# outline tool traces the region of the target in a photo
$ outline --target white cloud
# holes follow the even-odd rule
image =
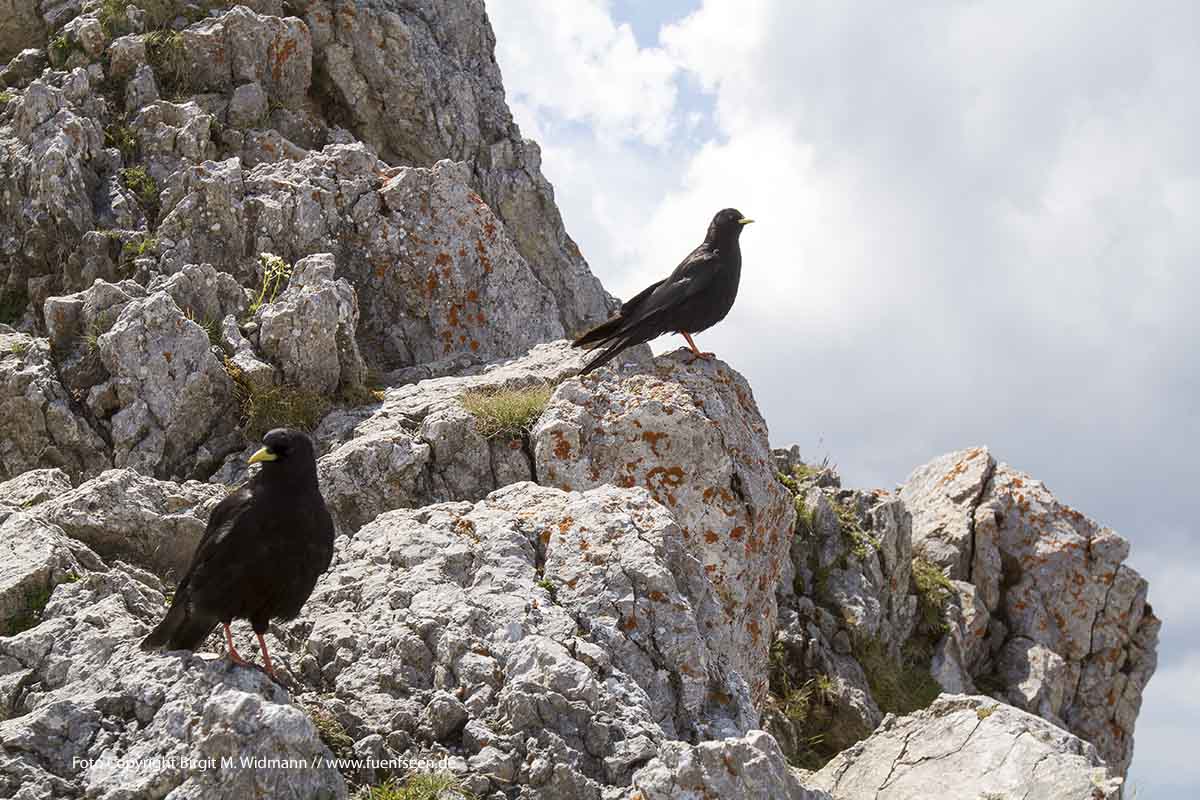
[[[629,25],[614,23],[607,3],[602,0],[577,0],[573,2],[547,2],[543,0],[491,0],[487,6],[497,37],[497,56],[502,68],[511,100],[523,108],[522,119],[556,123],[587,123],[601,139],[614,143],[633,138],[655,146],[663,144],[678,124],[674,111],[676,90],[672,79],[676,66],[662,50],[639,47]]]

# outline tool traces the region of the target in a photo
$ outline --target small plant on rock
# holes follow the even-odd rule
[[[178,98],[189,89],[189,69],[187,55],[180,32],[174,30],[164,29],[150,34],[145,41],[147,60],[153,69],[160,86],[168,97]]]
[[[278,256],[271,253],[260,253],[259,260],[263,270],[262,281],[259,294],[249,308],[251,316],[256,314],[262,305],[273,302],[286,281],[290,279],[292,271],[292,266]]]
[[[548,383],[540,383],[534,386],[525,388],[484,388],[467,390],[461,397],[462,406],[474,417],[476,430],[486,439],[500,438],[517,439],[527,435],[543,412],[553,391],[553,386]]]
[[[383,784],[372,787],[366,787],[357,795],[357,800],[457,800],[461,798],[472,800],[473,796],[456,777],[448,773],[417,773],[406,778],[402,784],[390,779]]]

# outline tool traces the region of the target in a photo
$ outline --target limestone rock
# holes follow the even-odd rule
[[[227,495],[222,487],[194,481],[180,484],[156,480],[128,469],[108,471],[39,506],[39,516],[58,526],[69,536],[88,545],[104,558],[128,561],[152,570],[155,574],[178,581],[185,570],[203,533],[212,508]]]
[[[697,608],[714,603],[714,587],[693,564],[671,516],[644,491],[605,486],[582,494],[522,483],[502,489],[477,504],[452,503],[388,512],[338,544],[335,565],[322,579],[302,618],[279,634],[292,655],[281,659],[302,683],[334,690],[347,732],[357,740],[378,733],[388,749],[437,755],[445,746],[494,747],[489,764],[510,763],[531,797],[598,797],[603,786],[627,786],[635,769],[655,754],[659,741],[676,736],[732,735],[755,722],[747,691],[725,681],[699,628]]]
[[[550,314],[567,334],[577,334],[588,324],[602,320],[615,305],[586,267],[577,247],[564,230],[549,184],[541,173],[538,145],[521,137],[505,102],[499,68],[494,57],[494,37],[481,4],[470,0],[453,0],[425,8],[376,2],[358,6],[354,15],[339,14],[336,0],[304,0],[295,4],[312,33],[317,91],[343,112],[344,125],[376,151],[387,164],[429,166],[444,158],[466,163],[472,176],[470,183],[503,222],[518,251],[557,302]]]
[[[634,776],[635,797],[641,800],[687,800],[691,798],[708,797],[748,800],[755,798],[777,798],[781,800],[830,800],[827,793],[806,788],[790,770],[777,743],[771,736],[761,731],[751,731],[745,737],[705,742],[695,746],[680,742],[666,742],[658,756]]]
[[[766,426],[744,379],[721,361],[699,361],[679,352],[655,359],[653,370],[625,377],[607,369],[560,385],[532,433],[539,481],[573,491],[605,484],[643,487],[675,515],[687,545],[719,592],[720,603],[714,614],[701,619],[704,632],[714,650],[727,658],[726,667],[746,680],[757,700],[765,697],[767,652],[776,626],[775,586],[790,543],[795,516],[792,502],[775,477],[768,446]]]
[[[521,358],[460,369],[458,374],[389,389],[381,405],[359,413],[331,414],[314,435],[329,451],[317,462],[322,490],[340,531],[351,533],[385,511],[447,500],[478,500],[496,488],[535,477],[529,449],[521,439],[485,439],[477,430],[473,417],[464,408],[460,399],[466,391],[526,388],[551,385],[578,372],[582,362],[580,352],[562,341],[537,346]]]
[[[979,588],[958,603],[962,622],[954,626],[959,642],[944,652],[946,674],[979,678],[983,674],[1004,686],[1004,699],[1056,722],[1095,745],[1115,774],[1124,774],[1132,757],[1133,725],[1144,689],[1156,666],[1156,643],[1160,624],[1147,601],[1147,583],[1124,563],[1130,549],[1126,540],[1059,501],[1042,483],[1004,464],[999,464],[982,448],[946,455],[915,471],[901,493],[912,510],[914,546],[938,557],[956,574]]]
[[[87,404],[98,418],[109,420],[114,448],[114,466],[131,468],[163,478],[207,476],[227,453],[240,447],[242,439],[236,425],[238,414],[232,380],[212,351],[208,335],[198,323],[188,319],[165,290],[127,304],[111,329],[98,337],[99,358],[110,378],[89,391]]]
[[[7,755],[0,767],[0,795],[17,798],[57,796],[115,798],[153,794],[185,798],[263,796],[297,798],[344,798],[347,792],[341,775],[324,760],[331,757],[306,713],[290,703],[287,693],[256,669],[230,668],[226,660],[205,660],[189,653],[148,654],[138,650],[138,641],[165,610],[162,593],[127,570],[97,565],[77,581],[58,584],[38,625],[16,636],[0,639],[0,685],[13,712],[0,726],[0,743]],[[312,768],[289,768],[286,762],[220,769],[220,758],[232,756],[239,765],[242,759],[304,759]],[[180,758],[192,759],[193,766],[180,765]],[[215,768],[201,768],[211,757]]]
[[[0,333],[0,478],[10,479],[28,470],[43,467],[59,467],[75,479],[100,472],[112,464],[105,443],[77,409],[76,403],[56,376],[48,341],[14,333]]]
[[[356,342],[359,313],[356,293],[347,281],[334,279],[336,268],[332,254],[316,254],[297,262],[286,290],[271,302],[263,305],[256,316],[259,326],[258,340],[260,352],[281,367],[284,381],[321,394],[331,395],[340,388],[361,386],[365,382],[366,368]]]
[[[0,503],[19,508],[28,508],[45,502],[70,491],[72,487],[70,476],[62,470],[57,468],[31,470],[0,484]]]
[[[1105,766],[1093,746],[1038,717],[983,697],[944,695],[928,709],[905,717],[889,716],[871,737],[844,752],[810,778],[809,785],[845,800],[898,800],[937,797],[1018,797],[1072,800],[1100,800],[1118,797],[1120,782]]]

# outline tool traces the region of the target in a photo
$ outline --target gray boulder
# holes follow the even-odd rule
[[[192,481],[180,484],[157,480],[127,469],[108,471],[38,506],[38,516],[59,527],[71,538],[85,543],[104,558],[128,561],[151,570],[158,575],[176,582],[181,578],[203,533],[211,510],[228,494],[222,486]]]
[[[55,796],[116,799],[149,795],[194,798],[269,796],[301,799],[346,797],[345,781],[327,759],[332,757],[306,713],[290,703],[287,693],[259,671],[185,653],[151,655],[138,650],[138,641],[166,609],[157,581],[120,568],[106,569],[97,562],[93,571],[56,587],[37,625],[11,637],[0,637],[0,681],[10,713],[0,725],[0,744],[7,756],[0,762],[0,794],[22,800]],[[224,769],[221,758],[234,759]]]
[[[10,479],[28,470],[45,467],[59,467],[75,479],[95,474],[112,465],[105,443],[81,414],[75,401],[56,375],[49,342],[22,334],[0,332],[0,478]]]
[[[963,588],[949,642],[941,649],[942,673],[961,685],[983,676],[1002,686],[1001,698],[1059,724],[1095,745],[1115,774],[1124,774],[1132,757],[1133,727],[1144,689],[1155,669],[1159,622],[1147,600],[1147,582],[1123,562],[1130,552],[1127,540],[1059,501],[1040,481],[994,460],[984,448],[946,455],[915,471],[900,493],[912,512],[914,548],[947,565],[952,575],[974,585]]]
[[[45,502],[70,491],[72,487],[70,476],[62,470],[57,468],[31,470],[0,484],[0,504],[18,508],[28,508]]]
[[[280,367],[284,381],[321,394],[332,395],[340,388],[359,387],[365,382],[366,369],[356,341],[359,312],[356,293],[347,281],[334,279],[336,268],[332,254],[311,255],[296,263],[286,290],[273,301],[262,306],[255,318],[259,325],[258,336],[259,352]]]
[[[945,695],[924,711],[902,717],[889,716],[871,737],[840,754],[808,780],[811,787],[827,791],[840,800],[920,800],[931,797],[984,798],[1019,797],[1034,800],[1101,800],[1119,797],[1120,780],[1106,767],[1093,746],[1038,717],[984,697]]]
[[[790,544],[796,513],[791,499],[775,477],[767,440],[767,429],[744,378],[719,360],[699,360],[678,352],[654,359],[652,370],[624,377],[609,369],[561,384],[532,432],[538,480],[569,491],[608,484],[645,488],[676,517],[687,546],[717,589],[720,602],[714,609],[701,609],[703,629],[712,649],[723,656],[726,668],[747,682],[757,702],[765,698],[767,653],[776,627],[775,587]]]
[[[758,798],[771,798],[781,800],[829,800],[830,794],[803,786],[797,775],[789,768],[777,743],[771,736],[761,731],[751,731],[746,736],[691,745],[681,742],[669,742],[663,745],[658,756],[634,775],[633,784],[644,800],[688,800],[692,798],[715,797],[731,800],[752,800]]]

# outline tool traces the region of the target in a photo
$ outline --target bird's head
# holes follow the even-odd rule
[[[315,458],[313,445],[309,437],[302,432],[292,429],[279,428],[269,431],[263,438],[263,447],[254,453],[248,460],[249,464],[260,463],[264,465],[264,474],[285,473],[297,475],[311,473],[315,474]]]
[[[731,238],[736,240],[740,235],[743,228],[754,221],[746,217],[738,210],[731,208],[727,208],[718,212],[714,217],[709,227],[708,237],[711,241],[720,239],[727,240]]]

